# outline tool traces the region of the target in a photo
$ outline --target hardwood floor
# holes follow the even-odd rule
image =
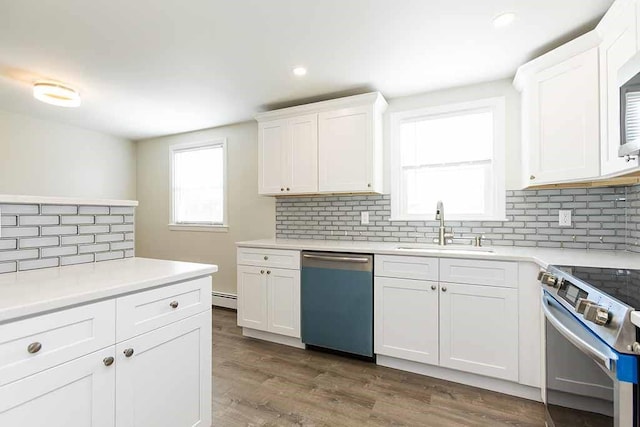
[[[435,427],[458,426],[544,426],[544,410],[543,404],[379,366],[374,364],[314,351],[303,350],[243,337],[240,328],[236,326],[236,312],[214,307],[213,317],[213,425],[217,427],[254,426],[431,426]]]

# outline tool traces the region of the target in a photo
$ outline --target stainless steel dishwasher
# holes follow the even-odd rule
[[[373,256],[365,254],[319,252],[311,252],[303,251],[302,256],[301,295],[301,313],[302,341],[308,346],[324,348],[370,358],[374,357],[373,348]]]

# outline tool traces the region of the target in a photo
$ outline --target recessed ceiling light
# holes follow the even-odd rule
[[[303,76],[307,74],[307,69],[303,67],[295,67],[293,70],[294,75],[299,76]]]
[[[493,20],[493,24],[495,28],[501,28],[505,27],[509,25],[514,21],[516,17],[515,13],[510,12],[506,12],[496,16]]]
[[[37,81],[33,87],[33,94],[36,99],[49,104],[65,107],[76,107],[80,106],[81,102],[79,91],[57,82],[45,81]]]

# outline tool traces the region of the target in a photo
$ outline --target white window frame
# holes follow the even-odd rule
[[[445,220],[459,220],[506,221],[505,162],[505,139],[506,135],[505,102],[505,97],[492,97],[473,101],[436,106],[397,112],[390,114],[391,156],[391,221],[433,221],[435,217],[436,206],[433,207],[433,214],[408,214],[402,213],[402,183],[400,147],[400,127],[403,122],[414,121],[427,117],[457,115],[469,111],[489,109],[493,112],[494,130],[494,137],[492,167],[494,179],[492,211],[486,215],[462,215],[448,214],[445,205]]]
[[[197,231],[228,232],[228,190],[227,167],[227,138],[219,138],[209,140],[197,142],[176,144],[169,147],[170,179],[169,178],[170,202],[170,218],[169,229],[173,231]],[[176,223],[175,218],[175,203],[174,180],[174,156],[176,152],[212,147],[220,147],[221,145],[223,153],[223,222],[219,224],[217,223],[206,224],[198,223]]]

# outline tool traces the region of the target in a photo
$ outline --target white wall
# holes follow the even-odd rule
[[[236,294],[236,253],[235,242],[275,236],[275,198],[258,196],[257,159],[257,122],[246,122],[217,128],[145,140],[137,142],[137,193],[140,204],[136,212],[136,256],[218,264],[220,270],[214,277],[214,290]],[[220,137],[227,137],[228,193],[228,232],[184,231],[170,231],[168,227],[170,216],[170,204],[169,145],[200,141]]]
[[[0,110],[0,194],[121,199],[135,199],[136,194],[135,173],[135,144],[131,141],[88,130]]]
[[[385,180],[389,177],[390,142],[389,119],[391,113],[395,112],[470,101],[495,97],[505,97],[506,109],[506,137],[505,141],[506,151],[505,155],[506,163],[506,169],[505,173],[507,190],[521,189],[520,144],[521,138],[520,93],[512,86],[512,79],[504,79],[496,81],[403,97],[388,100],[389,106],[385,115],[384,124],[385,156]]]

